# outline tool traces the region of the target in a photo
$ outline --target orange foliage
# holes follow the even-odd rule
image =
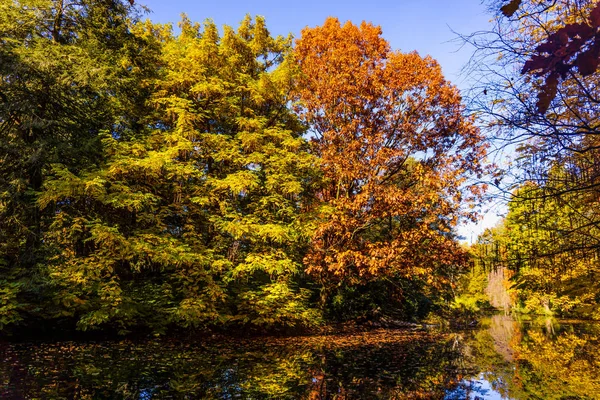
[[[349,22],[342,26],[336,18],[329,18],[322,27],[304,29],[295,49],[295,57],[301,73],[296,85],[297,111],[313,132],[312,149],[321,159],[326,182],[319,195],[322,219],[313,240],[313,246],[305,260],[308,272],[329,281],[361,282],[384,276],[421,276],[431,284],[445,265],[459,265],[465,262],[464,253],[453,239],[451,232],[461,218],[474,216],[463,206],[480,196],[481,188],[465,184],[469,176],[480,174],[485,151],[482,137],[470,118],[465,118],[458,90],[443,78],[439,64],[429,56],[424,58],[415,53],[394,52],[381,36],[380,28],[364,22],[359,27]]]

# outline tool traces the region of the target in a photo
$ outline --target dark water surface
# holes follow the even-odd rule
[[[309,337],[178,341],[163,339],[139,341],[32,343],[0,343],[0,399],[7,399],[287,399],[569,399],[600,399],[600,325],[591,323],[543,320],[535,322],[521,323],[505,316],[495,316],[482,322],[481,327],[475,330],[440,333],[433,330],[379,330],[363,333],[316,336]]]

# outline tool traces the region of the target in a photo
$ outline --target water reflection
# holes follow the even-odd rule
[[[447,393],[446,399],[468,398],[489,400],[494,399],[600,399],[600,324],[578,321],[558,321],[547,318],[530,321],[517,321],[507,316],[495,316],[484,322],[482,328],[473,332],[471,337],[465,340],[462,354],[466,363],[479,373],[460,382],[458,386]]]
[[[474,400],[499,400],[512,399],[502,392],[504,391],[498,387],[498,381],[489,381],[486,373],[481,373],[476,377],[475,377],[461,381],[456,388],[449,390],[445,397],[445,400],[469,399]]]
[[[600,399],[600,332],[598,325],[549,321],[523,323],[504,316],[496,316],[483,322],[480,329],[450,333],[438,333],[429,331],[383,330],[356,334],[245,340],[230,339],[185,341],[161,340],[90,343],[63,342],[56,344],[5,344],[0,347],[0,399],[38,398],[125,399],[201,398],[206,399],[270,398],[309,399],[521,399]]]

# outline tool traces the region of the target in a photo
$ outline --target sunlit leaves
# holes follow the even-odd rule
[[[481,173],[485,147],[471,119],[465,117],[458,90],[443,79],[439,65],[430,57],[392,52],[377,27],[364,23],[359,27],[328,18],[323,28],[306,29],[294,52],[291,37],[271,36],[262,17],[245,17],[238,28],[217,26],[210,19],[201,24],[183,16],[176,35],[171,26],[137,21],[137,10],[126,2],[30,2],[2,3],[10,18],[0,17],[0,31],[3,35],[0,119],[1,149],[8,151],[0,166],[0,232],[11,239],[0,245],[1,278],[20,283],[4,294],[5,314],[10,321],[22,296],[45,303],[33,314],[43,318],[67,318],[81,329],[111,328],[123,333],[143,325],[162,333],[171,325],[198,326],[235,324],[262,328],[313,326],[321,321],[314,297],[339,283],[358,284],[384,279],[416,280],[414,293],[426,285],[440,291],[464,265],[465,255],[454,239],[453,228],[463,219],[475,216],[466,206],[479,197],[480,189],[465,184],[469,178]],[[36,22],[16,26],[25,14]]]
[[[164,319],[153,328],[161,330],[170,323],[186,326],[231,323],[253,324],[257,326],[311,324],[316,312],[307,309],[307,294],[294,285],[300,273],[301,248],[306,245],[307,233],[298,221],[301,208],[306,206],[310,182],[316,163],[301,136],[302,127],[286,107],[290,82],[287,64],[282,63],[290,48],[290,39],[270,37],[262,19],[245,18],[237,32],[227,26],[221,38],[213,22],[208,21],[202,26],[183,17],[180,36],[174,36],[168,28],[150,25],[138,26],[138,33],[161,46],[158,78],[144,82],[152,88],[148,101],[157,109],[145,116],[151,127],[142,128],[133,141],[113,136],[102,139],[107,158],[101,169],[77,176],[62,166],[54,166],[54,178],[47,183],[39,204],[44,207],[57,206],[62,215],[53,226],[55,231],[48,237],[59,241],[60,255],[55,256],[52,276],[62,285],[75,284],[89,299],[79,326],[88,327],[110,324],[126,325],[138,323],[151,311]],[[254,310],[267,304],[280,304],[285,298],[291,299],[290,311],[281,318],[267,310]],[[71,214],[84,214],[83,227],[64,239],[57,239],[58,232],[70,229]],[[155,287],[154,281],[164,282],[164,301],[149,303],[156,290],[150,290],[144,297],[144,286]],[[115,307],[108,304],[103,294],[113,287],[118,288],[114,295],[120,301]]]
[[[329,18],[322,27],[304,29],[295,49],[295,56],[301,72],[296,84],[297,110],[316,136],[311,142],[314,152],[320,156],[327,184],[319,194],[322,221],[313,239],[313,245],[305,260],[309,272],[325,281],[357,283],[385,276],[432,276],[435,270],[443,265],[461,265],[461,252],[452,239],[452,229],[463,215],[461,198],[467,201],[474,195],[460,187],[466,177],[480,172],[485,147],[477,130],[469,119],[463,116],[458,91],[443,79],[439,65],[429,57],[422,58],[416,53],[393,52],[382,37],[380,28],[364,22],[359,26]]]
[[[600,62],[600,4],[592,4],[587,20],[582,22],[571,22],[550,33],[544,41],[536,46],[528,59],[523,65],[521,73],[545,78],[544,85],[539,89],[537,109],[542,115],[546,113],[552,100],[556,97],[559,80],[564,81],[575,69],[584,78],[595,73]],[[501,11],[505,16],[510,17],[515,13],[521,4],[521,0],[514,0],[502,7]],[[547,10],[553,6],[548,5]]]
[[[598,318],[596,297],[600,291],[600,287],[588,278],[598,273],[596,254],[597,238],[599,234],[596,222],[597,216],[595,211],[597,199],[577,192],[566,191],[559,196],[552,194],[561,187],[551,186],[541,186],[529,182],[519,188],[513,200],[509,202],[509,211],[502,225],[480,238],[481,243],[476,246],[478,257],[490,267],[502,267],[512,270],[511,291],[517,295],[517,306],[528,312],[551,313],[567,316],[580,316]],[[551,172],[552,178],[566,177],[565,168],[556,166]]]

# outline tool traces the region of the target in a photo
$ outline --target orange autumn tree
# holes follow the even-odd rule
[[[443,78],[440,66],[430,57],[421,57],[416,52],[406,53],[392,51],[387,41],[381,38],[381,28],[364,22],[359,27],[349,22],[342,25],[336,18],[328,18],[322,27],[305,28],[296,44],[295,57],[299,70],[295,96],[297,111],[311,131],[313,150],[321,159],[325,183],[319,194],[319,218],[311,247],[305,259],[308,273],[320,280],[329,293],[337,286],[362,284],[373,280],[394,278],[421,281],[433,287],[442,287],[466,262],[465,253],[455,239],[453,230],[461,219],[475,217],[469,205],[481,195],[482,188],[468,184],[468,179],[482,173],[486,146],[472,119],[465,117],[459,91]]]

